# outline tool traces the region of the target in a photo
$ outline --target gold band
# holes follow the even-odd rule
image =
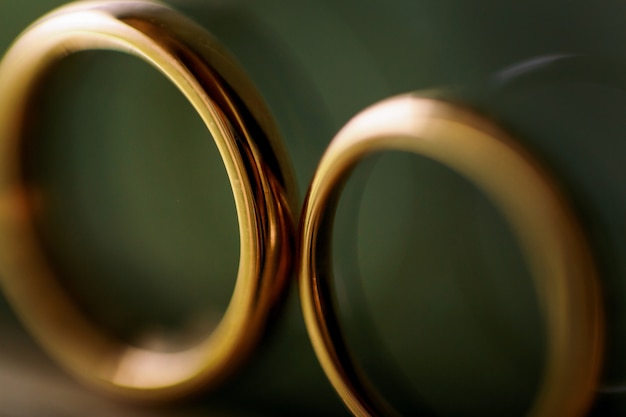
[[[82,1],[59,9],[42,18],[23,33],[7,53],[0,67],[0,271],[2,287],[17,313],[43,346],[70,371],[92,384],[111,392],[139,399],[164,399],[176,397],[219,382],[236,368],[253,350],[283,295],[292,272],[293,244],[293,215],[297,202],[295,180],[278,132],[260,96],[237,64],[202,28],[163,5],[153,1]],[[110,337],[83,314],[64,290],[35,232],[31,196],[22,172],[22,154],[29,114],[28,109],[36,99],[38,85],[52,66],[68,54],[93,49],[118,50],[137,56],[153,65],[175,84],[196,109],[216,142],[230,181],[236,206],[240,237],[240,263],[234,292],[223,318],[213,332],[196,345],[178,352],[157,352],[129,345]]]
[[[332,230],[337,203],[344,184],[354,167],[367,155],[388,150],[411,152],[437,161],[466,177],[488,196],[503,213],[516,235],[530,268],[546,325],[547,351],[543,381],[528,415],[533,417],[582,416],[589,408],[598,379],[603,349],[603,320],[600,292],[592,259],[584,237],[570,210],[549,178],[512,139],[490,121],[458,106],[413,95],[404,95],[381,102],[360,113],[337,134],[321,160],[308,192],[300,222],[300,294],[306,325],[317,355],[327,376],[349,409],[357,416],[393,415],[398,414],[377,391],[353,358],[342,331],[333,297],[331,254]]]

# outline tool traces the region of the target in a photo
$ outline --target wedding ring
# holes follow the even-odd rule
[[[40,343],[56,360],[81,379],[106,391],[126,397],[150,400],[170,399],[218,384],[235,370],[254,350],[281,301],[293,270],[294,246],[293,214],[297,206],[295,181],[287,155],[271,116],[259,94],[237,63],[204,29],[164,5],[149,1],[81,1],[58,9],[31,25],[13,44],[0,65],[0,242],[0,284],[19,317]],[[171,352],[156,351],[128,344],[110,335],[86,316],[66,291],[38,235],[34,222],[34,193],[32,185],[25,180],[23,158],[25,145],[36,148],[39,138],[28,136],[29,116],[49,72],[65,56],[85,50],[116,50],[136,56],[154,66],[179,89],[199,114],[215,142],[225,166],[234,197],[240,234],[240,261],[235,287],[229,304],[216,328],[192,346]]]
[[[399,151],[413,153],[435,161],[451,169],[475,184],[501,211],[516,236],[532,276],[546,330],[546,358],[541,384],[527,414],[534,417],[583,416],[590,406],[600,373],[604,339],[600,289],[592,258],[584,236],[569,206],[547,173],[509,135],[488,119],[457,105],[409,94],[388,99],[361,112],[336,135],[321,160],[308,191],[301,217],[299,234],[300,254],[299,272],[300,294],[305,322],[317,356],[328,378],[348,408],[357,416],[397,415],[398,411],[380,393],[354,358],[341,324],[334,295],[331,248],[334,217],[343,187],[356,165],[368,155],[385,151]]]

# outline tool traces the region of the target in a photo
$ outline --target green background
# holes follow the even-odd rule
[[[626,294],[626,94],[626,4],[620,2],[521,1],[305,1],[179,1],[172,4],[210,31],[233,53],[258,87],[274,115],[291,155],[302,198],[330,138],[356,113],[379,100],[414,90],[466,103],[498,121],[538,158],[563,187],[582,223],[593,248],[605,292],[608,326],[606,365],[594,415],[621,415],[626,378],[626,312],[622,302]],[[156,71],[138,60],[115,52],[79,54],[58,67],[42,104],[46,117],[36,128],[41,139],[31,156],[31,176],[40,188],[43,204],[41,227],[57,260],[66,272],[65,283],[92,316],[115,333],[136,343],[155,343],[182,328],[191,331],[217,319],[227,302],[238,260],[237,226],[228,184],[212,140],[188,104]],[[463,178],[424,158],[388,153],[363,163],[348,185],[338,213],[335,250],[338,301],[353,350],[377,384],[407,414],[428,410],[444,416],[524,415],[540,376],[545,338],[531,283],[515,241],[497,210]],[[301,318],[296,292],[292,290],[284,316],[252,362],[226,386],[200,400],[150,412],[190,416],[209,410],[216,415],[343,415],[347,414],[325,379],[311,349]],[[0,318],[0,403],[54,409],[62,406],[45,374],[64,379],[33,349],[19,348],[25,336],[5,303]],[[4,50],[27,24],[62,2],[3,0],[0,4],[0,47]],[[64,380],[72,394],[68,414],[82,415],[81,407],[118,408],[134,416],[148,411],[102,400]],[[10,372],[39,380],[39,399],[16,400],[30,385],[9,391]]]

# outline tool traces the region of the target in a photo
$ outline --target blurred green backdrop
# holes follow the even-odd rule
[[[594,414],[622,415],[626,376],[626,302],[626,172],[626,94],[626,4],[619,1],[596,3],[554,0],[514,2],[481,1],[265,1],[183,0],[169,2],[201,24],[234,53],[267,100],[287,144],[303,196],[325,147],[337,131],[360,109],[392,95],[416,90],[467,103],[500,122],[542,161],[566,190],[595,250],[605,291],[609,332],[605,375]],[[238,262],[237,226],[227,179],[210,136],[183,97],[147,64],[118,53],[95,52],[76,55],[57,68],[42,105],[44,118],[35,127],[41,140],[30,156],[32,179],[39,185],[42,197],[41,228],[71,290],[94,318],[120,336],[137,343],[158,343],[159,338],[194,330],[216,321],[228,300]],[[445,416],[482,416],[523,415],[541,375],[544,336],[533,288],[513,235],[495,208],[463,178],[423,158],[387,153],[362,164],[348,185],[338,213],[335,251],[338,301],[354,351],[378,385],[407,415],[426,409]],[[343,415],[347,414],[321,373],[303,327],[296,294],[293,290],[283,319],[254,360],[228,385],[197,403],[180,406],[192,412],[215,409],[266,415]],[[3,50],[31,21],[63,2],[3,0],[0,4],[0,46]],[[8,330],[0,338],[20,338],[19,326],[4,303],[0,318]],[[0,356],[11,362],[14,352],[0,348]],[[55,407],[42,399],[40,407]]]

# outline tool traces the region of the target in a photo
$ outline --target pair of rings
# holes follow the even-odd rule
[[[472,181],[500,208],[515,231],[533,275],[547,329],[547,358],[542,385],[530,410],[529,416],[579,416],[589,407],[598,378],[602,354],[603,331],[600,292],[591,257],[580,228],[557,188],[537,163],[493,122],[457,105],[411,95],[395,97],[372,106],[355,117],[334,138],[320,162],[309,189],[296,227],[297,194],[288,156],[262,98],[233,59],[202,28],[163,5],[145,0],[80,2],[61,8],[41,19],[25,31],[7,53],[0,67],[0,281],[11,305],[43,346],[72,373],[93,385],[126,396],[149,399],[173,398],[221,382],[253,352],[296,269],[305,321],[319,361],[337,392],[355,416],[392,415],[396,412],[376,390],[351,355],[334,303],[330,260],[333,217],[342,188],[354,167],[368,154],[390,150],[415,153],[442,163]],[[113,49],[136,55],[161,71],[191,102],[215,140],[232,186],[240,232],[240,262],[235,288],[228,307],[219,325],[194,346],[177,352],[159,352],[129,345],[106,334],[83,314],[63,288],[33,223],[35,206],[30,186],[24,178],[23,149],[34,138],[27,136],[29,114],[48,71],[63,57],[82,50]]]

